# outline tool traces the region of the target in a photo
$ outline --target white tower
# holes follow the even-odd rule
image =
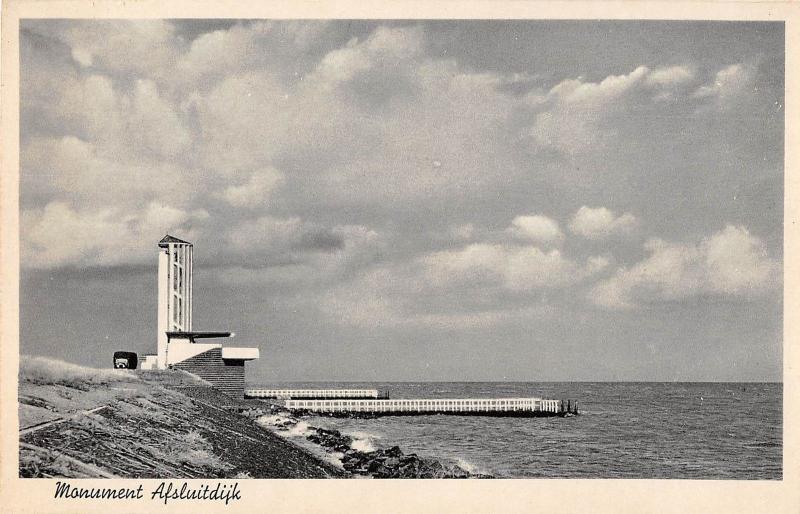
[[[158,286],[158,315],[157,364],[158,368],[165,369],[167,361],[168,341],[167,332],[190,332],[192,328],[192,264],[193,244],[167,235],[158,243],[159,249]]]

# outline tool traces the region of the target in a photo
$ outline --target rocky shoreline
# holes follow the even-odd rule
[[[450,463],[439,459],[421,456],[414,453],[406,454],[398,446],[368,451],[364,451],[354,447],[355,439],[337,430],[312,426],[293,416],[288,411],[280,410],[273,406],[274,415],[268,415],[258,418],[259,423],[286,437],[290,434],[303,437],[307,441],[316,445],[341,464],[343,470],[355,477],[382,478],[422,478],[426,479],[441,478],[461,479],[466,478],[493,478],[489,475],[471,472],[454,463]],[[302,428],[298,435],[298,427]]]
[[[139,372],[91,369],[42,358],[24,358],[20,367],[19,398],[20,439],[19,477],[131,478],[489,478],[443,460],[405,453],[397,446],[386,449],[373,449],[338,431],[309,425],[306,418],[297,417],[278,404],[257,400],[234,399],[220,392],[198,378],[182,372]]]

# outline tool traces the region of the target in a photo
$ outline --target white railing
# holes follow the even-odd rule
[[[286,399],[318,398],[325,399],[329,398],[333,399],[340,398],[378,398],[379,394],[378,390],[370,389],[249,389],[245,391],[245,396],[257,398]]]
[[[311,400],[295,399],[286,401],[285,406],[289,409],[324,413],[343,412],[373,412],[377,413],[388,412],[430,412],[434,413],[443,412],[531,412],[558,413],[562,411],[560,400],[548,400],[537,398],[504,398],[502,399],[403,399],[369,400],[346,399],[336,400]]]

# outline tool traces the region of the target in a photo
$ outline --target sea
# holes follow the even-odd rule
[[[498,478],[709,479],[780,480],[782,476],[782,383],[773,383],[495,382],[396,382],[392,383],[360,382],[294,382],[255,386],[279,388],[370,388],[389,392],[392,398],[480,398],[531,397],[578,400],[580,415],[574,417],[516,418],[439,415],[381,417],[373,419],[359,419],[312,416],[305,419],[311,425],[338,430],[353,437],[358,448],[365,450],[398,446],[405,452],[448,460],[473,472],[490,474]]]

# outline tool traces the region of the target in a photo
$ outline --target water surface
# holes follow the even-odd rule
[[[730,479],[782,479],[782,383],[508,383],[335,383],[297,383],[265,384],[269,387],[372,388],[390,391],[392,398],[489,398],[529,396],[579,400],[580,416],[568,418],[507,418],[447,416],[443,415],[386,417],[374,419],[309,418],[309,423],[355,434],[364,444],[379,447],[398,445],[406,452],[450,459],[478,470],[502,477]]]

